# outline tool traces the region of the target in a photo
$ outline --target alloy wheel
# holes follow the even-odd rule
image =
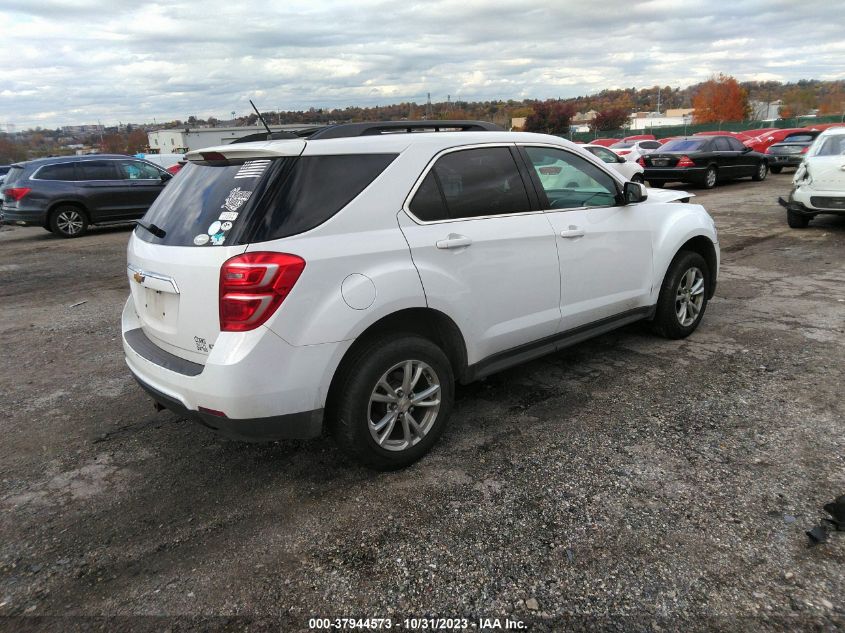
[[[694,323],[700,314],[704,301],[704,277],[702,271],[697,267],[691,267],[683,274],[676,290],[675,309],[678,321],[682,327],[688,327]]]
[[[371,393],[367,414],[368,426],[373,439],[380,448],[392,451],[401,451],[415,445],[423,439],[435,424],[440,408],[441,383],[435,371],[430,365],[418,360],[407,360],[394,365],[381,376]]]
[[[61,232],[67,235],[72,236],[77,234],[83,229],[84,221],[79,211],[72,209],[67,209],[60,212],[56,219],[56,225]]]
[[[707,188],[711,188],[715,186],[717,177],[716,171],[712,168],[707,171],[705,176],[706,180],[706,184]]]

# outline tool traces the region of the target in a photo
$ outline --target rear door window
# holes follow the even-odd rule
[[[118,173],[116,161],[110,160],[93,160],[89,161],[84,161],[80,163],[81,177],[82,180],[118,180],[123,178]]]
[[[75,163],[61,163],[63,164],[48,165],[43,167],[37,171],[35,178],[39,180],[60,181],[73,181],[77,180],[75,167]]]
[[[713,142],[716,151],[733,151],[727,138],[721,137],[717,137]]]
[[[531,207],[524,183],[509,148],[505,147],[488,147],[453,152],[446,154],[438,160],[423,182],[409,208],[419,219],[429,221],[450,218],[454,219],[501,215],[529,211]],[[435,193],[435,188],[442,195],[439,204]]]

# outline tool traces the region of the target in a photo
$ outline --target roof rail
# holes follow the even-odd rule
[[[340,124],[318,129],[306,137],[310,140],[354,137],[386,134],[431,131],[439,132],[445,130],[476,131],[505,131],[502,127],[489,122],[468,120],[426,120],[422,121],[380,121]]]

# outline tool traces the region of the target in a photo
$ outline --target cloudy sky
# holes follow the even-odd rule
[[[249,113],[249,97],[265,110],[386,104],[404,101],[443,101],[448,96],[468,100],[568,97],[616,87],[685,86],[722,71],[743,80],[845,79],[845,0],[702,0],[591,0],[471,0],[383,1],[286,0],[282,2],[145,0],[0,0],[0,129],[88,123],[144,122],[214,116],[221,119]]]

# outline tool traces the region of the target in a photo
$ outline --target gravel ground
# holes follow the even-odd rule
[[[845,532],[811,548],[804,532],[823,521],[822,505],[845,492],[845,429],[840,387],[845,363],[845,218],[820,218],[804,231],[789,229],[775,198],[789,191],[791,173],[759,183],[738,182],[695,193],[717,220],[724,255],[718,290],[698,331],[686,341],[662,341],[635,325],[458,390],[453,422],[431,455],[405,471],[381,475],[351,464],[329,440],[254,445],[226,441],[167,412],[157,414],[124,365],[119,339],[119,315],[128,290],[124,272],[127,228],[100,229],[80,240],[58,240],[41,229],[4,227],[0,233],[0,389],[0,630],[309,630],[309,617],[391,617],[396,629],[411,630],[404,618],[434,616],[468,618],[468,630],[494,630],[479,618],[509,618],[534,631],[591,630],[842,630],[845,624]]]

